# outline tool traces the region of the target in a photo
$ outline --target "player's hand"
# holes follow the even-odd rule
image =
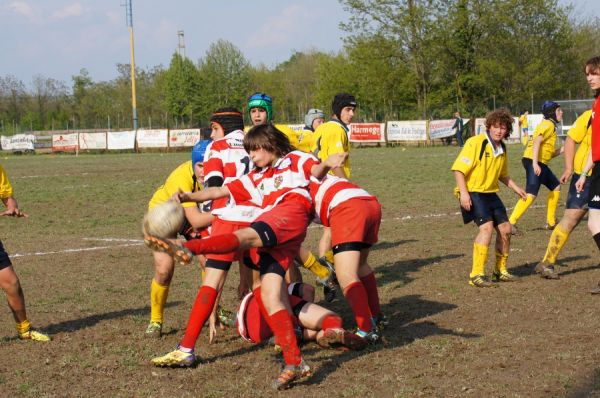
[[[27,213],[22,212],[19,208],[15,207],[9,207],[4,211],[0,213],[0,216],[8,216],[21,218],[19,217],[25,217],[25,218],[29,217]]]
[[[464,194],[464,196],[461,192],[460,197],[460,203],[461,207],[467,211],[470,211],[472,206],[472,202],[469,194]]]
[[[534,163],[533,165],[533,169],[536,176],[539,176],[541,173],[541,168],[538,163]]]
[[[329,156],[325,161],[325,165],[332,169],[344,166],[344,162],[348,156],[348,152],[344,152],[342,153],[336,153]]]
[[[178,203],[181,203],[189,201],[189,196],[188,198],[187,192],[183,192],[180,188],[177,193],[176,193],[172,196],[172,200],[173,200]]]
[[[565,184],[568,182],[572,175],[572,170],[568,170],[568,169],[564,171],[559,180],[560,183],[564,185]]]
[[[525,190],[519,187],[516,187],[514,190],[514,191],[521,199],[526,200],[527,200],[527,194]]]
[[[209,320],[209,344],[211,344],[215,341],[217,334],[217,327],[220,326],[223,330],[223,326],[221,325],[219,320],[216,314],[216,312],[214,312],[210,315]]]
[[[586,176],[582,175],[581,175],[575,185],[577,192],[581,192],[583,191],[586,179]]]

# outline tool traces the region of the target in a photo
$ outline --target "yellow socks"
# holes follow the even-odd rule
[[[19,335],[20,335],[29,331],[30,329],[30,324],[29,320],[26,319],[25,321],[19,322],[16,323],[16,328]]]
[[[507,263],[508,253],[505,254],[497,251],[495,253],[495,257],[496,259],[494,272],[497,273],[504,273],[508,272],[507,269],[506,265]]]
[[[334,264],[334,255],[332,250],[331,249],[327,251],[324,256],[326,259],[330,264]]]
[[[553,190],[555,191],[550,191],[548,196],[547,203],[547,224],[550,226],[554,226],[556,223],[556,211],[560,195],[560,191]]]
[[[488,247],[474,242],[473,249],[473,261],[472,270],[470,276],[471,278],[477,275],[485,275],[485,264],[487,259],[488,251]]]
[[[308,256],[307,260],[303,263],[303,267],[307,269],[317,276],[318,278],[325,279],[328,277],[330,272],[328,268],[324,267],[317,259],[312,252],[308,252]]]
[[[153,278],[151,285],[151,322],[163,323],[163,314],[168,295],[169,285],[165,286],[158,284]]]
[[[528,194],[527,196],[527,200],[519,199],[509,219],[510,224],[515,225],[521,217],[527,210],[530,205],[532,204],[535,199],[535,196]]]
[[[555,264],[558,255],[567,241],[569,237],[569,232],[564,231],[558,223],[552,232],[543,261],[551,264]]]

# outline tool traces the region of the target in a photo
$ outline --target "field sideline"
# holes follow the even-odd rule
[[[508,268],[522,279],[518,282],[483,291],[467,285],[475,227],[462,225],[453,191],[454,181],[449,168],[459,149],[455,147],[364,148],[351,151],[353,179],[379,198],[384,212],[379,244],[374,247],[370,263],[376,270],[384,312],[392,319],[384,343],[354,354],[320,350],[314,343],[303,346],[304,357],[317,369],[314,377],[283,394],[309,396],[378,396],[411,397],[415,396],[532,397],[600,396],[600,350],[596,341],[600,323],[597,311],[599,298],[586,293],[600,278],[597,250],[584,224],[575,229],[561,256],[560,281],[545,281],[533,274],[533,266],[542,258],[550,232],[544,230],[546,190],[519,224],[524,234],[513,238]],[[149,360],[174,348],[182,334],[199,284],[199,272],[195,266],[176,269],[165,314],[166,336],[159,340],[147,340],[142,335],[149,316],[149,286],[153,273],[151,255],[141,242],[141,220],[150,197],[175,166],[188,159],[185,153],[139,154],[0,156],[0,161],[10,178],[22,210],[30,214],[28,219],[0,218],[0,237],[12,258],[24,288],[32,324],[52,334],[53,341],[46,344],[16,340],[13,320],[7,305],[0,305],[0,396],[123,396],[272,396],[269,383],[279,368],[279,357],[268,347],[252,347],[235,336],[231,329],[220,332],[217,343],[209,345],[205,330],[196,349],[203,363],[193,369],[160,369],[150,366]],[[520,164],[522,145],[508,145],[510,175],[521,185],[525,174]],[[235,309],[234,293],[238,274],[234,269],[225,288],[224,305]],[[341,313],[347,326],[354,326],[349,307],[340,299],[331,308]],[[503,186],[500,194],[506,206],[512,209],[517,197]],[[314,249],[320,228],[311,227],[306,241]],[[557,176],[563,171],[562,157],[550,163]],[[562,215],[567,187],[563,187],[558,216]]]

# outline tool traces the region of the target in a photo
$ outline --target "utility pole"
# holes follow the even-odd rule
[[[136,94],[135,71],[134,41],[133,25],[132,18],[132,0],[126,0],[126,4],[124,5],[126,10],[126,23],[129,28],[130,40],[131,73],[132,97],[132,107],[133,127],[134,131],[138,129],[138,118],[137,113]]]
[[[178,39],[178,50],[177,48],[178,56],[179,54],[182,58],[186,58],[185,48],[184,37],[184,32],[183,30],[179,30],[177,31]]]

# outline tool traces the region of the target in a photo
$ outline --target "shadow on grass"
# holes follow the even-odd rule
[[[417,242],[417,240],[413,239],[403,239],[405,240],[401,240],[394,242],[383,241],[379,242],[371,247],[371,251],[379,250],[383,250],[395,247],[404,244]]]
[[[327,378],[329,374],[334,373],[341,364],[367,354],[380,350],[398,348],[409,344],[416,340],[432,336],[445,335],[468,339],[481,337],[481,334],[465,333],[437,326],[435,322],[428,320],[418,321],[419,319],[457,308],[455,304],[425,300],[419,295],[409,295],[394,299],[381,308],[389,320],[389,325],[384,329],[382,343],[370,346],[362,351],[349,351],[332,358],[328,358],[320,363],[314,376],[298,385],[309,385],[318,384]],[[312,350],[303,350],[304,353],[310,353]]]
[[[406,285],[414,279],[407,274],[419,271],[420,268],[440,263],[447,260],[452,260],[466,256],[463,254],[448,254],[441,256],[437,256],[421,259],[411,259],[387,263],[374,268],[377,278],[377,283],[379,287],[392,282],[401,282]]]
[[[560,267],[554,267],[559,273],[561,275],[566,275],[600,268],[600,264],[592,265],[583,267],[579,267],[574,269],[568,270],[564,268],[569,266],[569,262],[573,262],[577,261],[592,258],[587,255],[577,255],[579,256],[574,256],[563,258],[557,261],[557,265]],[[510,272],[517,276],[521,277],[525,276],[534,275],[535,271],[534,269],[537,263],[538,262],[528,263],[522,264],[516,267],[510,268]]]
[[[135,316],[150,315],[150,306],[144,306],[144,307],[129,309],[125,309],[117,311],[113,311],[100,314],[91,315],[87,317],[65,321],[43,327],[43,331],[48,333],[51,335],[63,332],[71,332],[91,327],[102,321],[116,319],[131,316]],[[170,302],[165,305],[166,308],[174,307],[184,303],[183,301],[173,301],[175,302]],[[171,332],[175,333],[176,331]]]

